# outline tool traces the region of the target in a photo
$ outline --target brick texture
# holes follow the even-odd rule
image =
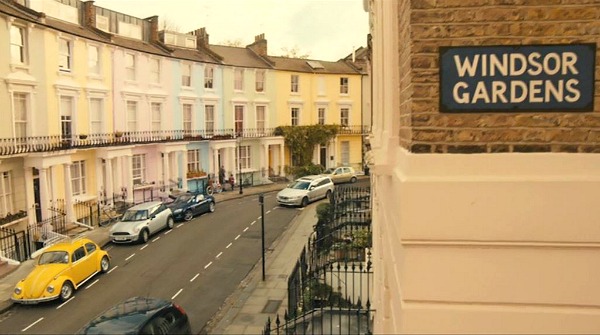
[[[400,145],[415,153],[470,153],[539,152],[600,153],[600,51],[597,52],[595,75],[595,96],[594,111],[585,113],[557,112],[442,114],[439,110],[439,46],[466,46],[546,44],[593,43],[600,47],[600,0],[414,0],[398,2],[399,45],[399,90],[398,133]]]

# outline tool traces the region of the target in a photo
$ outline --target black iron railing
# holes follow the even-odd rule
[[[340,126],[339,129],[338,134],[347,135],[367,135],[371,132],[371,127],[369,126],[353,125],[350,125],[346,126]]]

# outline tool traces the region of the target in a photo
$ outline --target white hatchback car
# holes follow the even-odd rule
[[[174,225],[173,215],[171,209],[161,202],[155,201],[153,202],[148,202],[137,205],[127,210],[124,214],[120,221],[115,224],[110,228],[109,235],[112,242],[117,243],[125,243],[134,242],[147,243],[149,236],[165,228],[172,229]]]
[[[323,174],[331,178],[334,183],[339,183],[348,182],[353,183],[357,181],[357,175],[353,167],[338,167],[336,168],[331,168],[326,170]]]
[[[298,205],[304,207],[309,203],[324,198],[330,198],[334,190],[334,185],[331,179],[328,176],[314,175],[299,178],[282,190],[277,195],[277,202],[281,205]]]

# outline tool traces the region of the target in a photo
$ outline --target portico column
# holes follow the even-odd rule
[[[71,171],[71,163],[63,163],[64,171],[64,177],[65,199],[65,207],[66,219],[68,223],[74,222],[73,207],[74,202],[73,195],[72,185],[71,180],[72,180]]]
[[[213,165],[212,163],[213,168],[213,172],[218,180],[219,177],[219,174],[220,166],[218,158],[218,150],[220,149],[213,148],[212,152],[213,154]]]
[[[127,196],[126,201],[130,203],[133,203],[134,199],[134,194],[132,174],[132,157],[128,155],[124,157],[125,171],[125,184],[127,188]]]
[[[163,175],[163,186],[166,188],[169,183],[170,170],[169,153],[167,152],[163,152],[162,155]]]
[[[107,205],[113,205],[114,184],[113,179],[113,168],[112,159],[105,159],[105,167],[104,165],[105,171],[106,180],[105,189],[106,199]]]
[[[285,146],[284,144],[280,144],[279,157],[279,170],[278,172],[280,176],[285,176],[284,166],[285,150]]]
[[[237,143],[236,146],[233,148],[229,148],[230,158],[230,162],[231,172],[237,180],[238,177],[238,167],[236,163],[236,158],[237,152],[236,154],[237,147]]]
[[[266,180],[265,176],[269,177],[268,176],[268,158],[267,160],[268,154],[268,144],[263,144],[260,151],[260,160],[261,178]]]
[[[48,211],[49,204],[48,183],[47,168],[39,168],[40,194],[40,203],[39,205],[41,209],[42,216],[42,220],[49,218]]]
[[[28,225],[32,225],[36,223],[36,219],[35,198],[33,186],[33,172],[31,167],[24,167],[24,180],[26,201],[27,211],[27,217]]]
[[[180,170],[181,172],[180,177],[182,181],[182,190],[187,193],[188,189],[187,171],[188,165],[188,160],[187,151],[183,151],[181,152],[182,156],[182,166]]]
[[[114,158],[116,167],[112,170],[114,171],[112,178],[113,178],[112,186],[113,184],[113,194],[109,195],[112,197],[115,192],[115,191],[122,196],[123,195],[122,188],[127,186],[126,185],[123,175],[123,162],[125,158],[123,157],[116,157],[118,158]],[[123,202],[127,199],[123,198]],[[115,185],[115,180],[116,181],[116,187]],[[111,165],[112,167],[112,162]]]

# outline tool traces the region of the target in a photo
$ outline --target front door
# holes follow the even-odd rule
[[[320,154],[319,163],[324,167],[322,168],[327,168],[327,150],[326,146],[321,146],[320,149]]]
[[[41,198],[40,193],[40,185],[39,176],[34,176],[33,181],[34,196],[35,208],[36,222],[41,222],[42,220]]]

